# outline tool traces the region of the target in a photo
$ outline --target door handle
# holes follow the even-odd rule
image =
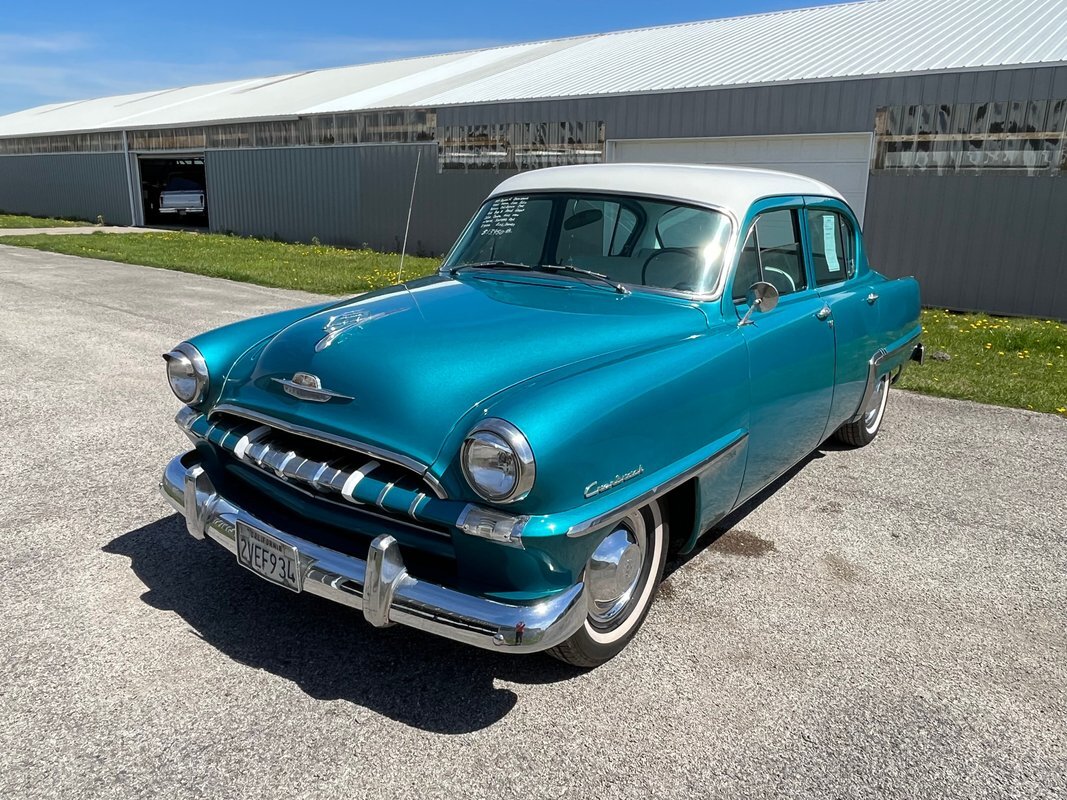
[[[873,304],[879,299],[879,295],[873,292],[868,294],[866,299],[869,304]]]
[[[825,320],[831,316],[831,310],[829,306],[824,305],[822,308],[817,311],[815,315],[817,319],[821,320]]]

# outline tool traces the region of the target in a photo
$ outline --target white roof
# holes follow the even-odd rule
[[[814,179],[791,173],[744,167],[705,165],[680,165],[623,163],[581,165],[547,168],[521,173],[505,180],[494,189],[490,195],[548,191],[590,191],[659,196],[699,204],[717,206],[741,218],[752,203],[762,198],[774,196],[826,196],[844,200],[840,193],[828,185]]]
[[[387,62],[180,88],[44,106],[0,117],[0,136],[193,125],[215,122],[385,108],[434,107],[531,99],[607,95],[811,81],[894,74],[989,69],[1005,66],[1067,63],[1067,3],[1062,0],[869,0],[862,2],[611,33]]]

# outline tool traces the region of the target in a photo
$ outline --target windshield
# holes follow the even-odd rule
[[[666,200],[618,195],[562,193],[496,196],[484,204],[443,265],[443,270],[469,265],[503,262],[537,268],[564,264],[592,271],[629,286],[706,293],[715,290],[731,230],[730,221],[723,213]]]

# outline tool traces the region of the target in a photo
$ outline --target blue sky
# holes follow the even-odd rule
[[[369,3],[345,0],[232,2],[189,0],[165,3],[52,0],[17,4],[6,12],[0,35],[0,114],[52,102],[322,67],[345,65],[524,41],[826,4],[829,0],[715,0],[672,2],[543,2],[423,2],[419,0]]]

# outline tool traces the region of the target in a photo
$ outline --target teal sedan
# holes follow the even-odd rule
[[[165,355],[170,386],[183,405],[176,419],[193,446],[166,466],[160,487],[197,539],[211,539],[234,553],[237,563],[287,591],[311,593],[360,610],[373,626],[400,624],[499,652],[546,652],[577,666],[594,667],[618,654],[638,631],[652,603],[669,554],[690,552],[705,532],[831,437],[854,448],[872,442],[883,424],[891,385],[910,361],[922,361],[919,288],[914,278],[890,280],[869,267],[857,218],[838,192],[814,179],[741,167],[634,165],[575,166],[531,171],[503,181],[478,210],[435,275],[341,301],[254,318],[196,336]]]

